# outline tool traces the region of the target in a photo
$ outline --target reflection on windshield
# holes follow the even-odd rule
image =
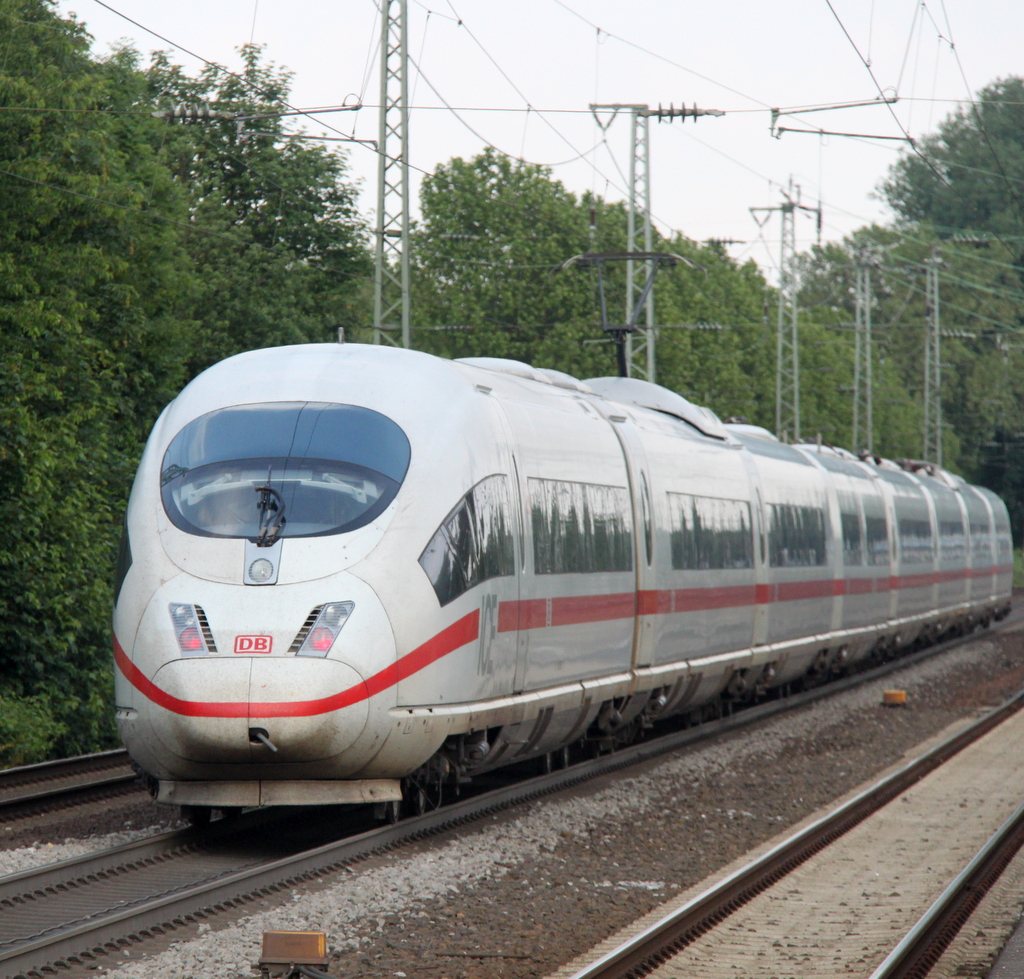
[[[281,496],[288,517],[279,537],[307,537],[346,532],[370,522],[391,503],[404,477],[409,458],[408,441],[399,427],[379,413],[351,406],[293,403],[225,409],[195,420],[176,437],[165,455],[161,481],[164,508],[174,525],[187,532],[207,536],[257,539],[260,531],[259,487],[269,486]],[[295,452],[297,441],[305,451],[315,447],[321,455],[312,458]],[[249,457],[237,458],[239,448]],[[266,454],[254,454],[261,447]],[[295,437],[305,429],[304,438]]]

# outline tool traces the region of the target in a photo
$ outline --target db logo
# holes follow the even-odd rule
[[[234,650],[235,653],[270,653],[272,649],[272,636],[246,636],[240,635],[235,637]]]

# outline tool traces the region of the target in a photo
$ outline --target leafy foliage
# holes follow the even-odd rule
[[[615,350],[601,326],[596,271],[559,265],[587,251],[622,252],[626,242],[626,209],[589,196],[578,199],[542,167],[515,161],[490,149],[468,162],[456,157],[424,182],[421,200],[422,224],[415,238],[414,311],[417,345],[444,356],[504,356],[586,377],[616,373]],[[699,319],[731,327],[722,331],[663,329],[658,349],[658,381],[722,409],[760,419],[764,415],[767,391],[750,385],[750,373],[761,375],[766,348],[761,313],[765,283],[753,262],[739,268],[720,250],[681,239],[658,242],[659,250],[677,253],[700,264],[704,270],[681,266],[658,273],[655,290],[657,322],[691,326]],[[624,322],[625,264],[607,263],[604,275],[609,323]]]
[[[976,102],[958,109],[939,125],[938,132],[919,141],[919,153],[905,154],[891,170],[889,178],[881,189],[896,213],[910,225],[929,224],[945,235],[960,231],[988,231],[999,235],[1020,236],[1024,227],[1024,87],[1024,78],[1010,77],[995,82],[979,91]]]
[[[0,103],[44,110],[0,113],[0,381],[0,507],[5,515],[5,533],[0,555],[0,678],[13,696],[79,689],[86,679],[107,675],[108,575],[120,505],[136,459],[138,434],[151,422],[152,412],[184,379],[180,370],[170,369],[161,349],[177,329],[164,312],[181,279],[180,255],[170,222],[179,202],[168,175],[156,164],[145,125],[114,109],[127,109],[139,87],[129,60],[117,56],[101,66],[90,59],[86,37],[77,25],[57,19],[46,5],[28,0],[0,2],[0,20],[9,39],[0,71]],[[62,751],[91,723],[80,718],[81,704],[69,696],[62,705],[64,726],[52,729]]]
[[[49,698],[42,695],[31,697],[21,697],[8,693],[0,693],[0,767],[12,767],[46,760],[58,740],[67,733],[67,725],[55,718]]]
[[[6,529],[0,544],[0,683],[29,724],[48,696],[57,718],[38,737],[26,727],[30,755],[45,742],[61,754],[111,744],[109,637],[110,580],[125,499],[145,436],[160,410],[195,372],[232,353],[257,345],[325,339],[353,316],[366,261],[352,190],[341,158],[282,137],[278,118],[260,121],[271,135],[244,139],[232,122],[212,133],[152,118],[151,110],[164,100],[220,99],[229,110],[265,111],[287,94],[287,75],[261,66],[257,49],[246,49],[246,79],[190,81],[161,58],[146,72],[129,49],[97,62],[81,25],[59,17],[47,0],[0,0],[0,21],[6,41],[0,68],[0,103],[13,110],[0,113],[0,503]]]
[[[220,113],[238,113],[244,117],[170,128],[163,136],[158,155],[188,199],[188,218],[191,231],[183,242],[195,273],[190,301],[192,315],[200,324],[187,354],[190,374],[232,354],[259,346],[332,340],[338,326],[351,327],[361,321],[358,282],[369,273],[362,220],[357,216],[354,187],[346,181],[347,170],[343,157],[284,136],[282,119],[290,78],[288,73],[260,63],[260,49],[250,45],[242,49],[246,69],[238,76],[210,66],[197,78],[190,78],[160,54],[145,74],[149,98],[163,108],[179,103],[214,105]]]

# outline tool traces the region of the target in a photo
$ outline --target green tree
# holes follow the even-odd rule
[[[955,111],[940,124],[937,132],[919,141],[917,153],[906,153],[891,169],[889,179],[881,185],[884,196],[899,218],[910,225],[929,224],[944,236],[960,231],[988,231],[999,235],[1020,236],[1024,230],[1024,78],[1013,76],[993,82],[979,92],[976,101]]]
[[[609,353],[582,343],[584,339],[603,339],[594,330],[596,314],[591,277],[576,270],[559,272],[555,269],[567,259],[588,249],[589,199],[581,202],[543,167],[522,163],[490,149],[471,160],[453,159],[424,180],[421,192],[422,221],[414,236],[414,326],[417,346],[445,356],[488,356],[509,357],[564,370],[608,373],[601,361],[613,362]],[[621,213],[601,214],[602,241],[612,238],[611,225],[623,221]]]
[[[1011,327],[1020,314],[1022,298],[1010,254],[994,240],[983,244],[944,240],[936,254],[932,246],[939,238],[931,227],[902,225],[897,228],[867,227],[843,242],[817,249],[804,260],[802,303],[808,315],[834,335],[844,350],[838,378],[845,392],[852,383],[852,356],[856,255],[863,247],[871,248],[878,260],[872,272],[873,298],[875,450],[891,457],[919,457],[922,449],[922,406],[924,379],[924,350],[927,322],[925,270],[934,257],[940,258],[940,290],[944,433],[944,463],[972,480],[983,480],[1005,496],[1016,513],[1021,507],[1012,484],[1019,433],[1024,429],[1024,378],[1021,371],[1021,348]],[[844,393],[844,424],[848,424],[852,399]]]
[[[165,121],[159,156],[188,200],[190,232],[181,240],[197,276],[189,312],[198,325],[188,363],[190,374],[238,351],[264,346],[330,340],[339,326],[351,328],[367,321],[364,281],[369,271],[364,225],[356,210],[356,187],[348,181],[345,157],[286,134],[282,115],[289,95],[290,73],[261,62],[261,48],[251,45],[241,48],[245,68],[238,76],[210,66],[194,79],[159,53],[146,73],[149,105],[165,109],[177,104],[210,105],[219,112],[240,114],[249,118],[213,120],[185,126]]]
[[[130,57],[120,54],[100,64],[89,58],[87,37],[79,24],[59,17],[45,0],[0,0],[0,20],[6,40],[0,73],[0,181],[0,508],[5,516],[0,555],[0,693],[10,701],[22,697],[30,714],[37,694],[51,694],[62,715],[57,751],[94,746],[110,736],[109,710],[97,709],[109,687],[109,578],[122,500],[134,466],[140,433],[150,423],[152,412],[183,380],[180,351],[181,326],[170,313],[184,278],[174,221],[186,216],[178,192],[152,150],[150,119],[132,114],[140,83]]]
[[[416,346],[446,356],[504,356],[586,377],[616,373],[615,347],[601,329],[596,270],[579,267],[557,270],[566,259],[589,251],[624,251],[626,239],[625,207],[588,195],[578,199],[545,168],[517,161],[490,149],[471,160],[452,159],[424,182],[421,198],[422,222],[414,237],[414,332]],[[658,339],[658,382],[704,402],[727,415],[744,415],[763,422],[766,394],[761,371],[767,342],[761,313],[766,283],[752,262],[739,268],[718,248],[705,248],[683,238],[667,241],[658,239],[657,249],[682,254],[703,268],[678,267],[659,272],[655,291],[657,323],[679,325],[705,320],[730,327],[720,332],[665,328]],[[604,274],[609,323],[624,322],[625,264],[607,263]]]

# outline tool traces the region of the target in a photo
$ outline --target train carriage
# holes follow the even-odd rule
[[[1006,509],[996,496],[934,467],[864,458],[823,445],[784,445],[762,430],[730,425],[665,389],[629,378],[587,380],[487,357],[453,362],[410,351],[340,343],[251,351],[215,365],[187,386],[155,424],[132,489],[119,565],[114,618],[117,719],[122,738],[159,799],[197,811],[253,805],[396,801],[404,794],[422,805],[473,773],[587,742],[597,751],[629,739],[655,719],[761,693],[780,684],[841,669],[856,659],[1003,615],[1009,608],[1012,558]]]

